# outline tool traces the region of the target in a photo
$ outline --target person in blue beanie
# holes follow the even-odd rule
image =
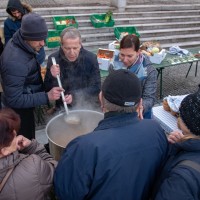
[[[54,175],[54,185],[56,194],[59,200],[106,200],[110,199],[119,200],[147,200],[150,194],[152,185],[163,162],[165,161],[168,148],[168,144],[166,136],[163,130],[157,122],[153,120],[146,119],[140,120],[136,111],[142,104],[141,98],[142,90],[140,80],[131,72],[127,70],[121,69],[112,72],[107,76],[102,86],[102,89],[99,95],[102,109],[104,113],[104,119],[100,122],[93,132],[87,134],[76,138],[68,144],[59,162]]]
[[[27,3],[22,2],[19,0],[9,0],[7,6],[6,11],[9,15],[7,19],[4,22],[4,29],[5,45],[7,44],[9,40],[13,37],[14,33],[21,27],[22,18],[24,15],[33,11],[32,7]],[[40,64],[41,64],[44,62],[45,58],[45,54],[44,47],[42,47],[38,53],[37,55],[37,59]]]

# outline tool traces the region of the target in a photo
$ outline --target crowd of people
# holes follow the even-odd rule
[[[110,66],[109,74],[102,84],[97,56],[84,48],[79,30],[73,27],[66,28],[60,33],[61,40],[59,49],[48,57],[47,64],[47,70],[44,81],[41,76],[41,66],[45,58],[44,44],[48,34],[47,25],[43,17],[33,11],[30,5],[25,4],[17,0],[9,0],[6,11],[9,15],[4,24],[5,43],[0,42],[0,71],[2,91],[0,115],[0,200],[28,199],[33,200],[51,199],[50,194],[52,190],[57,200],[85,200],[89,199],[96,200],[120,199],[133,200],[184,200],[191,199],[198,200],[200,196],[200,109],[200,87],[195,93],[187,95],[181,103],[179,110],[180,114],[178,122],[179,131],[175,130],[167,136],[162,127],[152,117],[152,108],[156,100],[157,80],[157,71],[153,67],[146,56],[140,52],[140,39],[135,35],[125,35],[120,42],[119,54],[115,56],[114,61]],[[51,101],[55,101],[56,109],[61,110],[63,106],[63,100],[67,103],[70,109],[91,107],[104,113],[104,117],[93,131],[85,135],[80,136],[72,140],[66,147],[59,161],[54,160],[53,156],[48,152],[44,145],[38,143],[35,137],[35,122],[34,109],[41,105],[48,105]],[[59,87],[57,75],[60,79],[63,87]],[[64,100],[60,97],[64,91]],[[57,63],[52,62],[53,57]]]

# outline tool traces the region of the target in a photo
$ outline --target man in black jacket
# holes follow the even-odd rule
[[[0,70],[2,81],[2,85],[4,93],[3,103],[7,107],[14,109],[20,116],[21,120],[21,128],[19,133],[30,139],[35,138],[35,137],[34,107],[46,104],[51,100],[56,100],[60,98],[60,94],[63,89],[58,87],[54,88],[47,93],[44,92],[43,83],[40,71],[40,66],[36,59],[36,56],[45,43],[44,42],[47,36],[47,26],[45,21],[42,17],[37,14],[33,13],[29,13],[24,16],[22,20],[22,24],[20,29],[13,35],[13,39],[8,42],[5,48],[1,57],[0,64]]]
[[[49,56],[47,66],[47,71],[44,82],[45,86],[45,90],[48,91],[53,87],[58,85],[56,78],[56,74],[60,74],[61,81],[65,92],[65,99],[68,104],[74,106],[83,107],[85,108],[92,105],[92,109],[98,100],[98,95],[100,91],[100,74],[98,62],[97,57],[94,53],[88,51],[82,47],[81,36],[79,30],[73,27],[68,27],[62,31],[61,36],[61,46],[59,50]],[[53,65],[51,58],[54,56],[58,65],[57,66]],[[62,105],[62,101],[60,100],[56,102],[57,107],[60,107]]]

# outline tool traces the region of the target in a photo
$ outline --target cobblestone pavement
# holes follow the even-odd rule
[[[171,67],[165,68],[163,71],[163,95],[164,97],[170,95],[183,95],[189,93],[195,92],[198,88],[198,84],[200,84],[200,69],[197,70],[197,76],[195,77],[196,62],[195,64],[194,62],[187,78],[185,77],[189,68],[189,66],[190,64],[179,65]],[[159,78],[158,80],[158,95],[159,93],[159,86],[160,88]],[[198,64],[198,69],[200,66],[200,61]]]

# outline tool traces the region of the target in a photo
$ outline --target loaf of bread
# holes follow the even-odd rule
[[[174,112],[170,107],[167,101],[167,99],[163,99],[162,106],[163,104],[163,109],[166,111],[170,112],[173,116],[178,117],[179,115],[179,113],[178,112]]]

